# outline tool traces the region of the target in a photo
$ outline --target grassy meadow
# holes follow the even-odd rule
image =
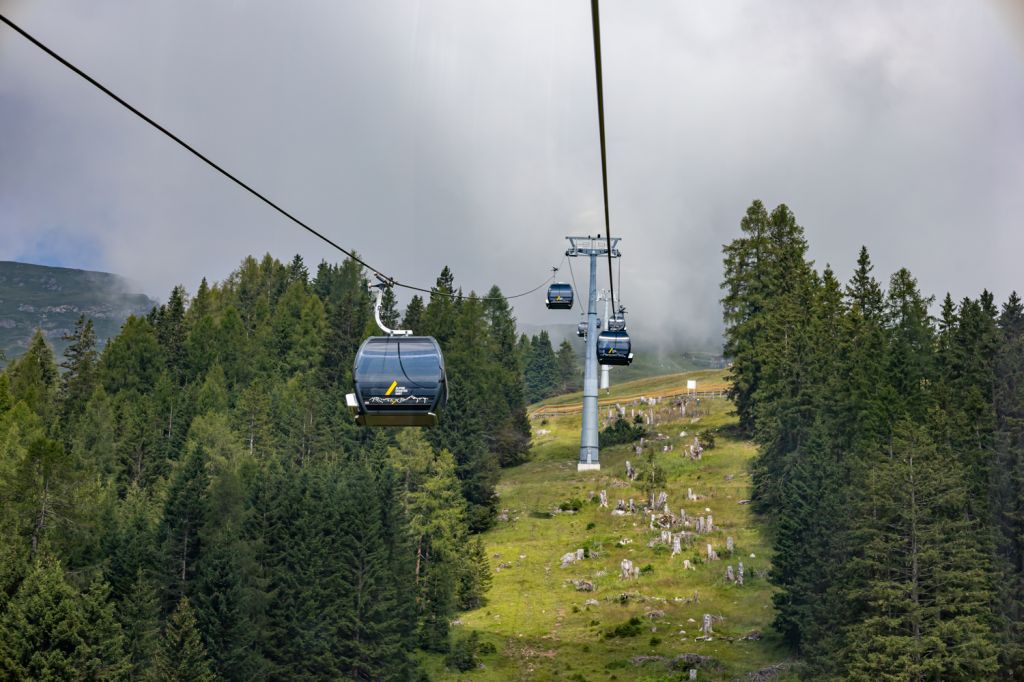
[[[617,500],[634,498],[639,505],[644,494],[625,477],[625,460],[637,461],[630,445],[601,449],[601,472],[577,472],[580,415],[534,420],[533,460],[502,473],[499,506],[509,517],[483,536],[494,575],[486,606],[463,615],[453,629],[456,639],[474,630],[493,652],[479,656],[483,667],[465,673],[446,669],[440,656],[428,658],[424,664],[434,680],[688,680],[687,665],[671,670],[668,661],[684,652],[712,657],[713,661],[699,666],[698,680],[744,679],[746,674],[786,660],[787,654],[772,630],[771,588],[765,576],[770,565],[769,544],[748,505],[739,503],[750,495],[748,464],[755,453],[753,444],[730,437],[731,405],[723,399],[705,400],[706,416],[656,425],[650,429],[671,439],[656,442],[656,462],[666,470],[669,506],[676,515],[684,508],[688,517],[712,513],[715,531],[683,545],[683,554],[671,558],[671,546],[648,543],[659,537],[660,529],[651,530],[645,513],[611,515]],[[622,396],[666,390],[695,376],[701,382],[721,381],[721,371],[668,376],[616,387]],[[717,446],[695,462],[683,454],[695,431],[718,428]],[[740,587],[725,580],[726,565],[744,561],[746,583]],[[644,570],[637,580],[620,580],[620,560],[629,559]],[[696,641],[704,613],[715,617],[711,641]],[[561,569],[560,557],[583,547],[588,558]],[[577,499],[584,503],[577,513],[558,512],[559,505]],[[595,584],[594,592],[577,592],[571,580],[586,580]],[[711,542],[721,558],[717,561],[705,562],[706,544]],[[610,508],[600,508],[597,492],[606,489]],[[736,548],[731,558],[726,549],[726,536],[733,536]],[[683,570],[683,559],[691,559],[696,570]],[[647,662],[633,661],[638,656],[664,657]],[[702,498],[687,502],[687,488]],[[625,625],[620,636],[608,636],[614,628]],[[669,441],[675,445],[672,452],[660,451]]]

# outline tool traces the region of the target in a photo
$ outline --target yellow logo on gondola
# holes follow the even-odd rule
[[[387,396],[391,396],[397,386],[397,380],[394,380],[390,386],[387,390],[385,394]]]

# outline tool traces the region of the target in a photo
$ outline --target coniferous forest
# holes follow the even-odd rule
[[[201,284],[193,296],[177,286],[164,304],[144,317],[132,317],[100,351],[91,320],[79,319],[64,357],[56,358],[40,333],[0,377],[0,679],[125,679],[184,680],[323,679],[398,680],[418,677],[412,651],[448,651],[454,612],[482,605],[491,574],[477,533],[493,523],[498,468],[524,462],[530,437],[515,321],[500,290],[462,296],[446,267],[427,300],[414,296],[401,314],[390,294],[384,300],[385,322],[436,337],[444,347],[452,396],[440,427],[430,430],[358,429],[345,409],[355,353],[363,338],[377,332],[364,273],[354,261],[320,266],[312,277],[299,256],[287,265],[269,257],[247,260],[220,285]]]
[[[313,679],[401,680],[421,678],[415,651],[446,652],[453,660],[474,646],[450,632],[456,612],[484,605],[491,578],[481,533],[494,523],[499,469],[526,462],[531,441],[526,403],[578,388],[579,364],[569,342],[555,350],[547,333],[517,337],[515,318],[499,289],[464,296],[445,267],[428,297],[414,296],[402,312],[388,290],[381,314],[386,324],[437,337],[444,350],[452,397],[437,429],[359,429],[345,409],[355,352],[364,337],[377,333],[365,273],[355,261],[321,265],[312,277],[299,256],[288,263],[248,258],[225,281],[188,293],[180,286],[146,316],[129,318],[117,336],[100,344],[90,319],[79,319],[62,357],[55,357],[41,334],[0,375],[0,677],[14,679],[206,680]],[[808,260],[805,234],[790,209],[753,203],[741,223],[742,235],[724,248],[725,339],[739,432],[760,445],[753,474],[753,503],[773,536],[774,626],[797,657],[807,679],[896,680],[1014,679],[1024,673],[1024,307],[1016,293],[1000,304],[990,294],[937,304],[904,268],[880,283],[864,248],[848,283]]]
[[[827,265],[820,273],[807,258],[808,243],[793,213],[783,204],[771,212],[755,201],[741,222],[742,236],[724,247],[724,309],[727,356],[732,357],[732,391],[741,430],[761,446],[754,470],[754,503],[773,528],[775,551],[770,579],[777,586],[775,627],[805,662],[810,679],[891,680],[956,680],[1019,679],[1024,673],[1024,305],[1015,293],[1000,305],[988,291],[956,302],[947,294],[938,307],[906,268],[879,282],[866,249],[861,249],[851,280],[842,284]]]

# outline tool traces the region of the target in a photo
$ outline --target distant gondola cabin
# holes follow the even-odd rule
[[[555,282],[549,286],[546,299],[546,304],[549,309],[572,309],[574,297],[572,286],[567,283],[559,283]]]

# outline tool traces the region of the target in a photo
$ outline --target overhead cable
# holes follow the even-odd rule
[[[604,213],[606,232],[610,295],[613,311],[615,307],[615,296],[612,263],[612,245],[610,231],[606,146],[605,126],[603,96],[603,84],[598,0],[591,0],[594,48],[598,112],[604,207]]]
[[[98,89],[128,110],[228,179],[298,226],[361,265],[390,285],[424,293],[455,298],[464,298],[463,294],[440,291],[436,288],[425,288],[401,282],[373,267],[354,253],[340,246],[321,232],[298,218],[215,162],[178,136],[129,103],[91,76],[20,27],[4,15],[0,13],[0,20],[51,57]],[[533,294],[551,281],[551,276],[530,290],[500,298],[513,299]],[[488,296],[479,300],[492,300]]]

